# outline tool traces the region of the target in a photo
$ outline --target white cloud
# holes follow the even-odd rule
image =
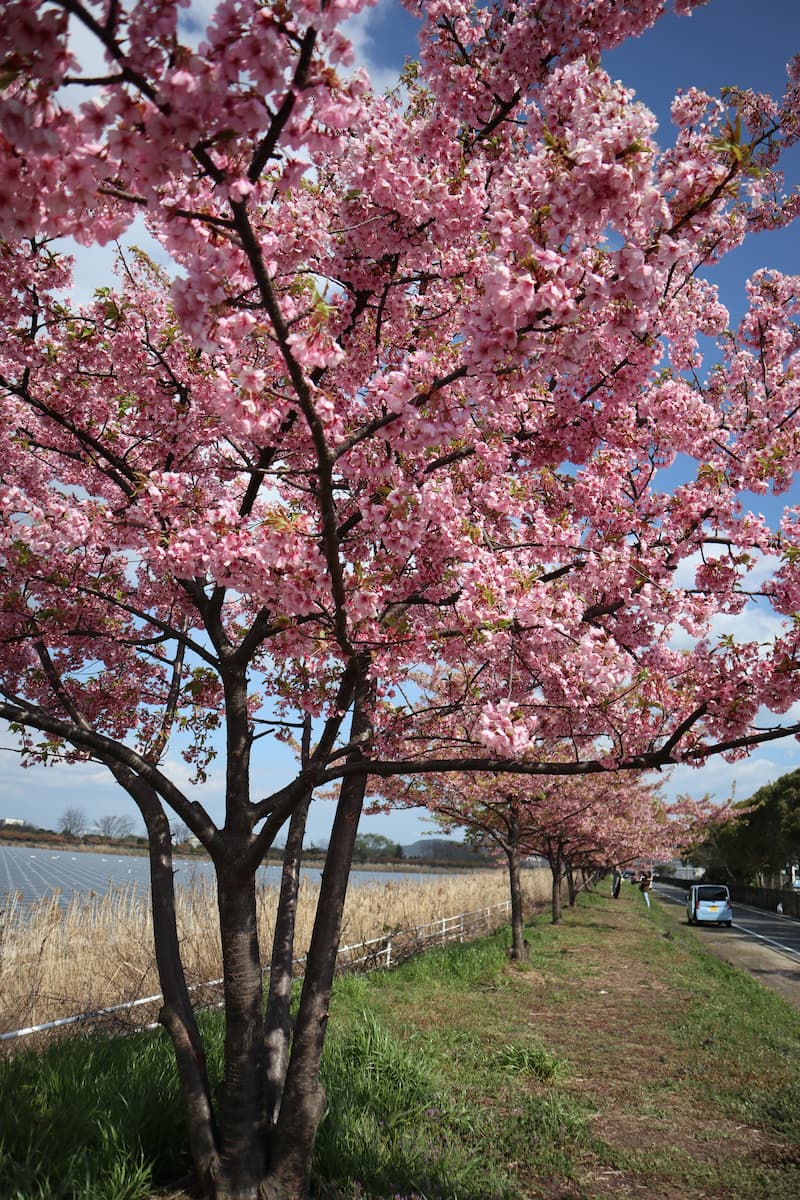
[[[81,21],[74,17],[69,18],[69,50],[76,57],[77,65],[68,73],[72,76],[82,75],[88,78],[106,77],[111,69],[106,59],[103,47],[95,35],[91,33]],[[73,84],[58,90],[58,102],[75,111],[99,90],[93,85]]]
[[[728,547],[712,544],[705,548],[702,555],[699,551],[681,560],[672,577],[674,587],[687,588],[695,587],[696,570],[704,563],[728,558]],[[762,590],[765,583],[769,581],[781,564],[780,558],[774,555],[765,554],[758,550],[750,550],[752,562],[741,581],[741,589],[755,593]]]
[[[55,828],[59,818],[67,808],[81,808],[90,826],[105,815],[127,815],[136,822],[138,814],[109,773],[96,763],[72,764],[57,763],[51,766],[22,767],[16,748],[10,740],[0,744],[0,761],[2,765],[0,776],[0,816],[22,818],[30,824],[47,828]]]
[[[736,643],[750,642],[771,643],[785,631],[787,624],[783,618],[770,611],[758,606],[749,605],[739,614],[719,614],[712,619],[711,630],[715,637],[731,636]]]
[[[663,786],[663,793],[670,799],[684,793],[698,798],[707,793],[715,800],[723,802],[733,798],[737,801],[746,800],[758,789],[776,780],[781,776],[800,767],[800,744],[793,738],[786,739],[755,749],[747,759],[731,763],[718,756],[708,759],[701,767],[679,766],[673,768]]]
[[[381,28],[395,0],[379,0],[376,4],[363,10],[344,24],[343,31],[353,45],[356,66],[362,67],[367,71],[375,91],[379,94],[396,86],[398,82],[398,69],[379,66],[375,58],[376,45],[381,36]]]

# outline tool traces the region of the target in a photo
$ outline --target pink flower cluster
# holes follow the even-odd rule
[[[783,713],[797,698],[800,520],[791,508],[779,530],[741,510],[743,494],[790,489],[799,463],[798,278],[770,271],[753,276],[748,313],[736,332],[706,271],[752,230],[795,221],[799,204],[776,190],[778,155],[798,138],[797,65],[782,101],[742,92],[718,101],[692,88],[674,101],[674,143],[658,146],[653,116],[597,64],[599,53],[655,21],[661,0],[484,4],[439,0],[425,4],[418,75],[408,72],[405,93],[376,97],[352,60],[341,26],[362,0],[225,0],[200,39],[184,45],[180,5],[146,0],[106,10],[17,0],[0,32],[0,64],[9,81],[0,104],[0,404],[9,440],[0,499],[2,689],[47,709],[84,712],[99,727],[156,745],[156,712],[176,702],[171,666],[185,654],[210,673],[246,656],[264,710],[342,718],[353,663],[370,677],[376,752],[401,758],[421,745],[527,762],[543,754],[600,757],[609,768],[634,758],[699,756],[709,744],[737,753],[762,707]],[[119,281],[82,308],[63,301],[69,265],[52,250],[57,237],[104,245],[141,216],[177,267],[170,277],[139,254],[119,259]],[[68,39],[77,19],[100,38],[108,74],[83,82]],[[201,737],[204,712],[213,725],[220,691],[196,681],[180,702]],[[722,339],[716,363],[704,368],[701,338]],[[749,612],[768,624],[769,642],[745,631]],[[751,585],[753,563],[774,565],[766,581]],[[424,701],[397,703],[403,687]]]

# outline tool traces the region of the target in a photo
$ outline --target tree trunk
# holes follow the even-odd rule
[[[562,877],[561,866],[561,860],[560,855],[550,861],[552,876],[551,907],[552,911],[552,923],[556,924],[560,922],[562,914],[561,905],[561,881]]]
[[[510,840],[509,845],[506,851],[507,856],[510,888],[512,943],[510,957],[514,960],[524,960],[527,956],[527,943],[524,937],[524,918],[521,882],[520,858],[518,841],[514,838]]]
[[[185,1111],[190,1152],[197,1179],[205,1194],[211,1192],[218,1165],[218,1147],[203,1043],[196,1023],[182,963],[176,916],[172,845],[169,824],[160,802],[152,788],[125,769],[112,767],[112,773],[133,798],[143,817],[148,835],[151,897],[156,965],[164,1002],[158,1018],[172,1040],[181,1092]]]
[[[239,870],[229,861],[217,865],[218,900],[222,948],[226,1029],[224,1054],[225,1062],[224,1080],[218,1093],[220,1152],[220,1162],[214,1200],[257,1200],[266,1172],[266,1138],[265,1057],[262,979],[256,923],[255,869]]]
[[[268,1122],[272,1128],[278,1117],[288,1063],[291,1030],[290,1011],[295,928],[304,835],[311,796],[310,790],[292,813],[286,841],[271,960],[265,1034],[267,1061],[266,1096]]]
[[[308,1190],[314,1141],[325,1107],[325,1094],[319,1076],[322,1053],[327,1026],[330,997],[337,959],[342,916],[357,829],[367,785],[367,766],[365,762],[364,773],[348,777],[342,783],[322,877],[313,933],[306,964],[305,974],[280,1112],[273,1136],[269,1178],[261,1200],[305,1200]],[[357,706],[353,717],[351,741],[355,743],[366,741],[371,731],[367,715]],[[361,760],[357,751],[350,755],[350,762]]]
[[[568,865],[567,870],[568,894],[568,901],[570,909],[575,907],[576,903],[578,890],[575,878],[575,873],[572,867]]]

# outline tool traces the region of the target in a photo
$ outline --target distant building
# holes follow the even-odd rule
[[[0,827],[23,827],[25,824],[25,820],[21,818],[7,817],[0,817]]]
[[[658,868],[658,873],[671,878],[689,881],[693,881],[704,878],[705,872],[705,868],[683,863],[680,859],[676,859],[666,864],[660,864]]]

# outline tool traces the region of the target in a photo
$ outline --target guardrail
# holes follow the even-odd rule
[[[443,918],[418,926],[388,932],[379,937],[339,948],[337,955],[337,973],[388,969],[428,949],[455,941],[462,942],[490,933],[503,923],[502,918],[508,916],[511,906],[510,899],[491,906]],[[160,1004],[164,997],[161,993],[33,1025],[0,1034],[0,1042],[9,1041],[92,1021],[102,1023],[143,1006]],[[189,991],[193,993],[222,986],[223,979],[214,979],[190,986]],[[126,1031],[139,1031],[156,1028],[158,1021],[135,1025],[125,1024]],[[306,956],[293,960],[301,978]],[[201,1007],[217,1007],[221,1002],[210,1001]],[[262,971],[268,975],[270,967],[264,966]]]

